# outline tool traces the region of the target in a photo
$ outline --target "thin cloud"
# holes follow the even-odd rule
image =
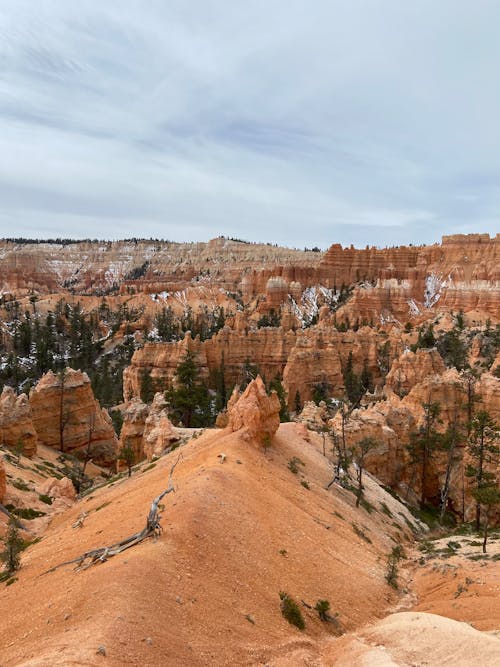
[[[35,236],[160,236],[176,240],[204,240],[222,234],[295,246],[343,243],[359,245],[433,242],[449,232],[498,231],[500,129],[497,121],[500,93],[494,84],[500,51],[495,29],[500,19],[498,2],[454,0],[410,4],[387,0],[379,2],[251,2],[153,2],[87,0],[75,6],[62,0],[37,2],[0,3],[0,234]]]

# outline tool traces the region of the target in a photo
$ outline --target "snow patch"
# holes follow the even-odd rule
[[[424,304],[425,308],[431,308],[440,300],[442,289],[447,286],[447,281],[443,280],[441,276],[435,273],[431,273],[426,278],[425,283],[426,285],[424,293]]]
[[[410,298],[407,302],[409,307],[409,311],[410,315],[417,316],[421,314],[420,308],[418,306],[414,299]]]

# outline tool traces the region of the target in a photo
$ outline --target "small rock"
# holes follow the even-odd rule
[[[101,645],[96,652],[97,655],[107,656],[106,647],[103,645]]]
[[[64,615],[64,619],[65,621],[69,619],[71,615],[72,614],[68,613]]]
[[[146,644],[151,645],[153,644],[153,640],[149,637],[148,637],[143,640]]]
[[[183,604],[183,601],[181,597],[179,596],[176,597],[176,602],[179,604]]]

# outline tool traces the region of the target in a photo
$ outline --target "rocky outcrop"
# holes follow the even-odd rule
[[[126,447],[130,447],[134,454],[134,464],[145,458],[143,447],[143,438],[146,421],[149,414],[149,408],[139,397],[134,397],[128,403],[123,413],[123,422],[120,435],[119,451]]]
[[[401,336],[392,336],[382,331],[376,331],[365,326],[356,331],[340,332],[326,324],[306,330],[297,335],[296,343],[290,353],[283,374],[283,384],[288,394],[288,406],[293,409],[296,395],[298,390],[302,402],[311,400],[316,385],[326,383],[330,394],[338,398],[343,397],[344,389],[343,369],[351,352],[352,354],[354,371],[360,375],[366,369],[374,386],[381,386],[383,382],[380,360],[380,351],[386,343],[391,343],[388,352],[388,363],[403,350]]]
[[[411,462],[407,446],[410,441],[410,435],[423,425],[425,416],[424,403],[437,402],[440,407],[439,421],[436,426],[443,433],[452,424],[461,424],[465,435],[469,400],[468,386],[463,376],[452,368],[440,373],[426,375],[402,398],[389,391],[387,399],[363,409],[354,410],[344,425],[346,442],[349,448],[364,437],[373,437],[379,445],[368,453],[365,466],[384,483],[396,489],[402,496],[416,501],[420,490],[419,476]],[[467,464],[466,438],[457,449],[453,467],[449,500],[452,508],[459,513],[462,509],[462,492],[465,491],[465,517],[472,517],[474,504],[469,481],[463,477],[463,467]],[[496,420],[500,420],[500,380],[485,372],[475,383],[473,407],[475,411],[483,408]],[[427,485],[427,495],[431,499],[439,503],[439,490],[443,487],[447,461],[446,451],[436,451],[429,465]],[[342,417],[338,413],[331,422],[332,427],[338,435],[342,432]],[[430,362],[432,355],[428,353],[426,362],[422,363],[422,369],[431,367]],[[419,359],[418,355],[413,355],[414,362]]]
[[[167,343],[148,343],[134,353],[130,366],[124,371],[124,397],[126,401],[140,395],[142,379],[145,373],[149,373],[157,390],[162,391],[172,386],[177,367],[185,357],[188,350],[192,353],[199,372],[199,379],[214,387],[215,374],[223,370],[226,387],[231,388],[245,379],[245,366],[249,364],[256,365],[261,373],[269,380],[282,373],[291,350],[295,344],[296,336],[292,331],[285,332],[278,328],[246,329],[241,330],[225,327],[210,339],[202,342],[197,338],[193,340],[188,332],[182,341]]]
[[[153,403],[149,406],[136,397],[132,398],[123,412],[124,419],[120,436],[120,450],[126,447],[130,447],[134,454],[134,464],[145,459],[149,460],[164,453],[174,442],[178,441],[179,437],[168,416],[168,407],[163,394],[158,392],[154,397]]]
[[[71,502],[76,499],[76,491],[71,479],[64,477],[61,479],[50,478],[40,487],[40,492],[53,499],[63,499]]]
[[[250,244],[220,237],[205,243],[177,243],[165,241],[145,241],[85,242],[61,244],[0,242],[0,252],[2,259],[0,267],[0,278],[4,290],[14,292],[34,290],[44,293],[66,291],[69,287],[78,293],[92,291],[98,292],[120,286],[126,291],[132,287],[135,291],[156,292],[181,290],[193,282],[204,281],[219,288],[235,291],[239,288],[243,275],[257,267],[286,267],[317,266],[322,253],[306,252],[264,244]]]
[[[6,473],[5,466],[3,460],[0,459],[0,503],[3,504],[6,494]]]
[[[440,354],[436,349],[420,349],[415,353],[409,350],[405,350],[401,356],[394,361],[386,378],[385,386],[386,390],[392,391],[401,397],[408,394],[413,387],[422,382],[425,378],[429,376],[442,374],[447,370]]]
[[[22,453],[28,457],[32,457],[36,452],[37,448],[38,438],[34,425],[29,401],[27,396],[24,394],[17,396],[13,388],[5,386],[0,397],[0,431],[3,444],[10,448],[15,448],[22,446]]]
[[[326,426],[328,419],[328,412],[325,404],[322,400],[318,406],[312,401],[307,401],[304,406],[301,412],[297,417],[298,422],[306,425],[310,430],[321,430]]]
[[[277,395],[274,391],[268,397],[263,380],[259,376],[249,384],[241,395],[236,388],[227,407],[228,419],[228,428],[233,432],[238,431],[245,439],[257,442],[264,445],[269,444],[280,424],[280,403]]]
[[[105,409],[101,409],[93,394],[89,378],[86,373],[68,368],[64,373],[55,374],[51,371],[45,374],[31,391],[29,399],[34,425],[40,443],[67,452],[74,452],[88,447],[90,440],[90,454],[96,464],[111,465],[115,459],[117,448],[117,440],[111,419]]]
[[[246,368],[250,365],[255,366],[267,382],[278,375],[283,376],[283,384],[288,396],[289,409],[294,409],[297,390],[302,402],[311,400],[315,386],[326,382],[332,395],[338,397],[343,395],[344,387],[342,369],[352,351],[355,372],[361,374],[366,368],[375,387],[383,385],[383,376],[379,357],[381,348],[389,342],[388,364],[403,351],[402,332],[385,332],[363,327],[356,331],[338,332],[327,320],[321,325],[296,332],[275,328],[247,329],[240,321],[238,329],[225,327],[210,339],[202,342],[197,338],[193,340],[188,332],[182,341],[170,343],[148,343],[134,353],[131,364],[124,372],[124,397],[127,402],[132,396],[140,396],[142,377],[149,372],[156,390],[161,391],[172,386],[177,367],[189,350],[193,355],[202,380],[214,390],[217,374],[223,372],[227,389],[240,384],[246,379]]]
[[[142,446],[143,453],[147,460],[151,461],[153,457],[157,457],[161,455],[175,443],[180,439],[168,416],[168,405],[162,393],[157,393],[154,398],[145,423]]]

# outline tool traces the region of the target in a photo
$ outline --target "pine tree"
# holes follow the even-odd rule
[[[440,404],[437,402],[430,402],[423,404],[424,412],[424,422],[418,431],[410,433],[410,442],[408,446],[412,464],[420,467],[420,483],[421,487],[420,502],[421,509],[424,507],[427,496],[427,491],[429,468],[431,462],[435,451],[439,448],[442,442],[442,436],[436,429],[441,409]]]
[[[269,390],[271,391],[275,390],[280,402],[280,422],[286,422],[290,421],[290,417],[288,409],[287,398],[285,390],[282,384],[280,376],[276,375],[274,379],[270,381]]]
[[[177,368],[175,386],[166,392],[166,398],[170,404],[172,418],[175,424],[181,423],[186,427],[200,427],[210,425],[213,421],[213,417],[209,392],[206,386],[199,381],[199,372],[194,359],[194,354],[188,349],[184,358]]]
[[[356,444],[353,448],[353,459],[357,468],[356,472],[358,487],[356,502],[356,507],[359,507],[363,492],[362,477],[367,454],[379,444],[373,437],[365,437],[356,443]]]
[[[155,393],[153,380],[151,376],[150,372],[147,368],[142,375],[141,379],[141,383],[140,392],[141,399],[144,403],[148,404],[152,402]]]
[[[5,564],[6,574],[11,575],[19,569],[21,560],[20,554],[24,547],[24,541],[20,536],[16,520],[12,515],[9,519],[7,532],[4,538],[4,549],[0,556]]]
[[[498,466],[500,449],[499,448],[500,431],[499,426],[487,411],[482,410],[478,412],[472,421],[468,451],[474,463],[467,466],[466,475],[474,479],[476,493],[484,488],[492,486],[495,482],[495,474],[490,470],[496,470]],[[475,528],[479,531],[481,516],[481,501],[476,499],[476,507]]]
[[[119,460],[123,461],[126,465],[128,470],[128,477],[130,477],[132,473],[132,468],[135,462],[135,455],[132,446],[127,441],[120,451],[119,456]]]

